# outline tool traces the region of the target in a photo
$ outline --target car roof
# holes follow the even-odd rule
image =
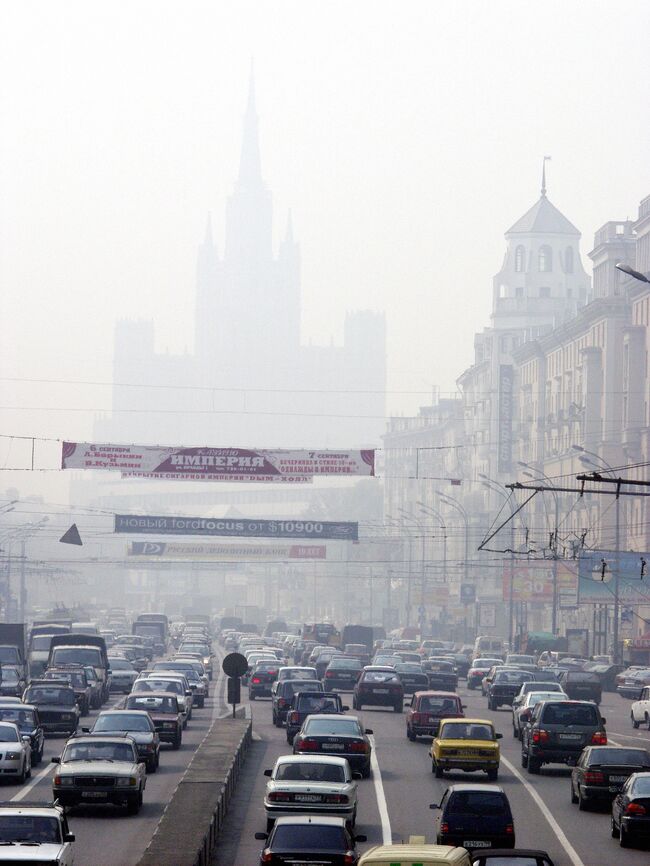
[[[443,697],[451,697],[460,700],[460,695],[454,692],[438,690],[419,690],[414,693],[414,697],[428,696]]]
[[[148,716],[148,714],[145,710],[141,710],[129,708],[125,708],[121,709],[110,709],[101,711],[96,718],[102,716],[123,715],[124,713],[141,715],[142,716]]]
[[[61,807],[54,805],[47,805],[39,804],[31,805],[24,803],[14,803],[9,802],[0,804],[0,815],[9,815],[22,814],[43,817],[62,817],[62,811]]]
[[[298,764],[314,762],[339,766],[343,766],[348,763],[346,758],[319,754],[314,755],[285,755],[279,756],[276,760],[276,764],[281,763],[294,763]]]
[[[298,824],[301,825],[308,825],[313,824],[317,825],[341,827],[346,827],[346,819],[342,817],[319,815],[314,814],[310,815],[297,815],[289,817],[280,817],[275,820],[275,827]]]
[[[490,784],[455,783],[448,786],[447,791],[455,793],[455,792],[500,793],[505,796],[505,792],[502,786]]]
[[[71,743],[76,744],[86,742],[96,744],[98,740],[103,740],[114,743],[130,742],[136,748],[135,740],[127,733],[119,736],[112,734],[84,734],[70,739],[66,744]]]
[[[364,666],[363,670],[366,671],[391,672],[394,673],[396,669],[392,666],[384,665],[368,665]]]
[[[138,700],[152,698],[173,698],[177,699],[178,695],[173,692],[164,692],[144,691],[142,692],[132,693],[127,696],[127,700],[132,697],[138,698]]]
[[[491,720],[475,718],[462,718],[460,719],[442,719],[440,723],[441,725],[451,723],[478,724],[486,724],[494,727],[494,723]]]
[[[307,717],[306,722],[314,719],[320,721],[327,720],[346,721],[353,720],[359,722],[358,716],[349,715],[333,714],[315,714]]]
[[[419,844],[403,843],[401,844],[379,845],[370,849],[363,854],[363,860],[369,864],[377,863],[378,865],[390,862],[402,862],[416,860],[442,862],[452,864],[456,863],[461,864],[466,863],[467,851],[463,848],[453,846],[432,844]],[[492,854],[492,849],[486,849]]]

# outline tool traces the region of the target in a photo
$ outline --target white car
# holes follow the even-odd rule
[[[133,685],[139,674],[127,659],[121,657],[109,656],[109,663],[112,674],[110,688],[111,692],[121,691],[128,695]]]
[[[642,691],[640,698],[631,704],[631,720],[634,728],[639,728],[640,724],[645,724],[650,730],[650,686],[645,686]]]
[[[286,755],[277,759],[274,770],[265,770],[265,775],[270,777],[266,787],[264,804],[267,821],[267,832],[271,829],[275,820],[280,817],[302,814],[323,814],[345,818],[351,826],[355,825],[357,809],[357,779],[361,777],[361,773],[352,773],[349,763],[345,758],[323,755]]]
[[[183,728],[187,728],[187,723],[192,717],[193,695],[190,685],[185,676],[180,673],[171,673],[155,671],[146,671],[141,674],[134,684],[132,694],[149,691],[154,692],[170,692],[175,694],[177,698],[179,709],[183,717]]]
[[[0,773],[5,777],[15,776],[21,784],[27,778],[31,776],[31,738],[27,735],[21,735],[17,725],[12,722],[0,722]]]
[[[75,836],[70,833],[67,821],[62,809],[56,806],[26,806],[19,804],[3,804],[0,808],[0,840],[4,843],[0,848],[0,863],[48,864],[48,866],[73,866]]]

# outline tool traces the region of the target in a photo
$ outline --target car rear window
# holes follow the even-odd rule
[[[589,766],[614,764],[615,765],[646,766],[650,766],[650,753],[642,749],[601,748],[596,750],[592,750],[589,756]]]
[[[345,772],[342,766],[316,762],[294,762],[280,764],[277,769],[275,779],[283,781],[301,781],[343,783],[345,782]]]
[[[358,659],[333,658],[330,664],[330,669],[346,669],[361,670],[361,664]]]
[[[526,672],[516,671],[502,671],[496,673],[494,679],[494,683],[517,684],[522,684],[530,679],[530,674]]]
[[[378,683],[395,682],[399,681],[395,671],[366,671],[363,676],[363,681],[366,682]]]
[[[323,696],[324,697],[310,696],[301,696],[299,695],[297,699],[297,707],[301,712],[322,713],[338,713],[339,709],[339,705],[336,698]]]
[[[446,811],[457,814],[462,814],[482,816],[490,816],[507,815],[510,811],[505,796],[497,792],[461,791],[452,794]]]
[[[575,672],[571,671],[567,673],[566,678],[568,682],[585,682],[599,684],[600,680],[597,674],[586,672]]]
[[[307,736],[361,736],[361,730],[357,721],[353,719],[346,719],[344,718],[332,720],[326,719],[321,719],[317,716],[308,717],[304,730]]]
[[[456,712],[458,709],[458,702],[452,698],[422,697],[417,708],[421,711],[452,712]]]
[[[543,709],[543,715],[542,720],[545,724],[566,725],[589,726],[597,726],[599,723],[599,717],[595,707],[584,705],[558,704],[550,704]]]
[[[302,680],[293,680],[283,683],[283,690],[286,696],[292,696],[301,691],[323,691],[323,686],[320,681]]]
[[[343,828],[317,824],[305,825],[290,824],[276,827],[271,840],[272,850],[305,851],[317,850],[328,851],[346,851],[350,845]]]
[[[454,722],[443,725],[440,735],[441,739],[480,740],[494,740],[494,735],[493,730],[490,725],[475,723]]]

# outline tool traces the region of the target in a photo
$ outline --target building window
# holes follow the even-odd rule
[[[567,247],[565,253],[565,272],[571,274],[574,270],[574,252],[572,247]]]
[[[524,288],[522,287],[516,287],[515,292],[515,296],[518,298],[523,298],[524,294]]]
[[[550,287],[546,286],[542,286],[539,290],[539,297],[542,298],[550,298],[551,296],[551,291]]]
[[[568,287],[566,291],[567,297],[568,298],[572,298],[573,293],[571,287]]]
[[[499,288],[499,298],[505,298],[506,296],[506,286],[500,283]]]
[[[552,253],[551,249],[548,245],[544,245],[539,249],[538,258],[538,270],[541,272],[550,272],[552,269]]]
[[[517,245],[515,253],[515,272],[523,272],[525,263],[525,249],[523,245]]]

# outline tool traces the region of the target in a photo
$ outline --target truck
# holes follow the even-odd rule
[[[142,621],[139,618],[132,626],[132,634],[136,636],[153,639],[153,651],[155,655],[163,655],[167,649],[166,631],[165,624],[162,620]]]
[[[375,630],[370,626],[348,624],[343,629],[341,640],[341,647],[344,649],[346,645],[353,644],[364,645],[368,650],[368,655],[372,658],[375,637],[374,636]]]
[[[314,641],[320,645],[339,647],[341,643],[341,634],[332,623],[305,623],[303,628],[302,637],[304,641]]]
[[[27,674],[26,632],[25,623],[0,623],[0,665],[17,668],[25,679]]]
[[[71,625],[66,623],[40,622],[33,624],[30,634],[28,646],[27,660],[30,678],[40,677],[44,672],[48,661],[51,639],[56,634],[66,634],[71,632]]]
[[[70,633],[66,634],[54,635],[51,640],[47,666],[52,667],[71,664],[92,666],[101,684],[101,700],[103,704],[109,697],[111,675],[105,640],[100,636]]]

